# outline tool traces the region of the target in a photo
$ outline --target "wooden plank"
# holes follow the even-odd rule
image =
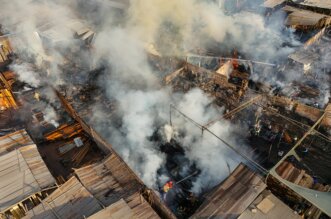
[[[0,158],[0,211],[4,211],[19,202],[25,199],[35,193],[39,192],[43,189],[51,186],[55,184],[55,180],[50,173],[43,161],[37,149],[36,145],[29,145],[27,146],[21,147],[17,150],[4,154]]]
[[[103,205],[108,206],[113,204],[117,202],[121,199],[125,200],[132,209],[136,212],[142,212],[142,215],[149,215],[153,218],[159,218],[151,207],[144,199],[139,193],[140,183],[137,187],[137,183],[131,180],[132,178],[126,174],[123,170],[123,165],[119,163],[117,159],[112,156],[110,156],[102,162],[97,164],[94,164],[75,170],[76,175],[77,175],[82,183]],[[109,166],[112,169],[108,169]],[[141,217],[135,215],[139,218]]]
[[[11,151],[23,146],[31,144],[33,144],[33,142],[29,135],[28,134],[24,129],[17,131],[4,136],[0,137],[0,155],[4,154]]]
[[[104,209],[93,215],[87,218],[90,219],[102,219],[106,218],[113,219],[127,219],[136,218],[133,213],[132,210],[123,199],[120,199],[120,200]]]
[[[230,218],[234,218],[239,216],[252,202],[266,187],[266,186],[262,180],[255,172],[251,170],[247,167],[242,164],[240,164],[231,175],[214,190],[213,193],[209,194],[204,202],[192,217],[193,218],[211,217]]]
[[[42,219],[46,217],[54,218],[54,216],[62,218],[67,218],[80,219],[86,216],[86,217],[102,209],[98,202],[88,190],[80,183],[76,177],[72,177],[65,183],[51,194],[39,205],[33,209],[28,212],[24,218]]]

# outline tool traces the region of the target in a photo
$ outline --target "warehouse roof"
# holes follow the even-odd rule
[[[36,145],[29,145],[10,152],[1,156],[0,157],[0,212],[4,211],[8,209],[12,206],[22,201],[30,196],[47,188],[55,184],[55,181],[53,177],[50,173],[43,161],[37,149]]]
[[[9,152],[25,145],[29,145],[34,144],[32,140],[26,131],[27,130],[22,129],[22,130],[17,131],[6,135],[1,137],[0,138],[0,155],[5,154]]]
[[[121,199],[121,200],[96,213],[88,218],[89,219],[106,219],[104,218],[113,219],[130,219],[134,218],[134,215],[131,209],[123,199]]]
[[[79,181],[76,177],[72,177],[66,182],[51,194],[38,205],[28,212],[24,219],[57,219],[61,218],[80,219],[87,217],[97,212],[102,209],[100,205],[97,200],[93,196]]]
[[[243,164],[240,164],[231,174],[227,179],[220,184],[211,192],[207,195],[206,199],[196,212],[192,217],[193,218],[236,218],[244,212],[245,210],[256,198],[266,187],[266,185],[256,172],[253,171]]]
[[[141,184],[136,180],[126,171],[126,166],[121,163],[114,154],[105,159],[103,162],[94,164],[75,170],[76,174],[82,183],[104,206],[108,206],[117,202],[121,199],[125,200],[130,208],[137,218],[160,218],[153,209],[140,193],[141,188]]]

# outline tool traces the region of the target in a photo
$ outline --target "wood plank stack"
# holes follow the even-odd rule
[[[80,124],[78,123],[75,123],[71,124],[64,124],[60,126],[54,131],[51,132],[44,135],[44,138],[48,141],[62,140],[70,138],[81,133],[83,130]]]
[[[308,174],[307,174],[305,170],[301,170],[295,167],[292,163],[285,161],[283,162],[282,162],[276,170],[276,171],[282,178],[287,180],[291,182],[307,188],[312,188],[313,184],[313,178]]]
[[[82,147],[81,147],[77,153],[73,155],[72,160],[74,166],[76,167],[80,165],[80,164],[83,160],[87,154],[90,148],[90,145],[86,145]]]

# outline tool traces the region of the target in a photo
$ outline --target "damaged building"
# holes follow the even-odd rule
[[[202,7],[239,23],[240,17],[252,13],[263,18],[263,24],[275,22],[281,23],[281,31],[291,35],[293,42],[285,41],[278,45],[277,50],[285,49],[280,58],[259,60],[248,45],[235,46],[232,42],[227,45],[214,39],[204,43],[199,37],[208,37],[195,32],[199,45],[187,35],[180,36],[182,26],[177,26],[170,20],[183,21],[177,17],[169,16],[153,34],[162,39],[162,35],[171,37],[160,46],[158,40],[150,43],[146,33],[139,29],[140,22],[148,28],[152,19],[145,21],[139,9],[157,13],[156,8],[128,1],[90,1],[77,0],[71,4],[63,4],[71,10],[69,18],[61,17],[58,22],[50,17],[43,22],[38,21],[30,33],[11,33],[11,27],[17,23],[2,18],[6,24],[0,33],[0,184],[0,219],[78,218],[240,218],[296,218],[323,219],[331,217],[331,146],[331,73],[330,60],[331,6],[327,1],[311,0],[221,1],[191,2],[193,9]],[[224,41],[250,28],[251,27],[226,25],[233,31],[224,35]],[[165,45],[176,44],[178,39],[183,45],[170,46],[164,55]],[[100,25],[103,17],[110,30]],[[131,25],[135,27],[126,32],[122,30]],[[204,18],[213,19],[205,15],[194,21]],[[282,22],[272,20],[279,16]],[[199,21],[196,28],[204,23]],[[142,19],[129,20],[133,17]]]

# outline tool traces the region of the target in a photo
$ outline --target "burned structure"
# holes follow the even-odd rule
[[[56,22],[50,15],[42,22],[36,22],[31,33],[11,33],[11,25],[24,21],[7,22],[0,37],[0,157],[0,218],[216,218],[329,218],[331,214],[331,173],[331,115],[330,91],[331,77],[330,56],[330,5],[322,1],[269,0],[265,1],[200,1],[188,1],[196,8],[222,15],[224,20],[236,20],[223,39],[204,42],[199,33],[194,32],[200,44],[186,34],[180,35],[182,26],[169,22],[173,17],[152,7],[160,16],[167,17],[152,35],[160,38],[152,43],[139,39],[141,23],[149,27],[150,20],[144,20],[140,11],[146,4],[126,1],[88,2],[77,0],[71,4],[65,4],[73,14]],[[271,52],[282,51],[269,57],[268,46],[259,47],[266,35],[257,35],[258,43],[249,37],[246,42],[255,45],[257,55],[248,44],[228,40],[237,37],[236,28],[248,31],[250,26],[240,20],[249,14],[265,25],[281,23],[278,34],[289,34],[292,41],[283,41]],[[198,29],[214,19],[204,15],[193,20],[207,20],[193,25]],[[111,26],[98,25],[107,13],[113,14]],[[101,17],[95,16],[95,11],[100,12]],[[183,45],[177,45],[178,39]]]

